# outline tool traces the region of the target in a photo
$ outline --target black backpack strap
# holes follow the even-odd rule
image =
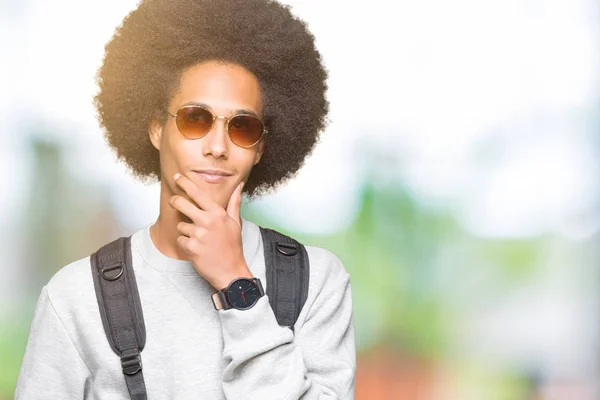
[[[147,395],[142,371],[141,352],[145,346],[146,336],[145,327],[140,300],[132,264],[131,247],[131,236],[120,238],[102,247],[96,252],[91,255],[91,266],[97,300],[105,332],[112,349],[120,358],[123,371],[131,399],[138,400],[147,400]]]
[[[308,254],[304,246],[293,238],[271,229],[260,227],[263,242],[267,280],[266,293],[279,325],[288,327],[294,332],[294,325],[308,296],[310,269]]]

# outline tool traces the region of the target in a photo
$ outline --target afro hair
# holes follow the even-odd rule
[[[265,194],[295,176],[318,141],[320,133],[327,124],[328,102],[325,97],[327,73],[306,23],[293,15],[288,6],[269,0],[142,0],[135,9],[126,16],[106,46],[103,62],[96,75],[99,90],[93,100],[108,144],[136,177],[144,183],[160,181],[159,151],[151,144],[148,133],[149,122],[153,117],[165,124],[167,116],[165,112],[172,96],[178,88],[182,71],[204,61],[212,60],[241,65],[257,77],[261,88],[263,114],[269,133],[265,138],[265,149],[260,162],[254,166],[243,191],[250,197]]]

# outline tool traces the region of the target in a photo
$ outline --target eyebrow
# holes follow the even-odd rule
[[[255,111],[246,109],[238,109],[233,111],[231,115],[242,114],[251,115],[257,117],[255,118],[260,118],[258,114]],[[208,105],[204,103],[200,102],[193,101],[189,101],[181,105],[180,107],[192,105],[197,106],[208,109],[212,112],[213,108]]]

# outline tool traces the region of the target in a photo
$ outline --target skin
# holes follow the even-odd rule
[[[239,277],[253,277],[245,261],[243,254],[240,212],[242,185],[247,181],[253,166],[259,162],[264,150],[264,138],[250,149],[236,146],[229,138],[224,118],[216,119],[211,131],[199,139],[191,140],[184,137],[177,128],[175,118],[169,117],[165,125],[154,119],[150,123],[149,136],[152,143],[160,152],[161,180],[160,211],[158,219],[150,228],[151,239],[159,251],[169,257],[182,260],[191,260],[198,272],[217,290],[223,289],[233,280]],[[248,110],[262,117],[262,107],[260,85],[255,76],[241,66],[208,61],[189,68],[182,73],[179,89],[170,101],[168,111],[174,115],[183,104],[192,101],[206,104],[214,115],[229,117],[239,110]],[[212,168],[228,171],[233,174],[220,183],[208,183],[193,169]]]

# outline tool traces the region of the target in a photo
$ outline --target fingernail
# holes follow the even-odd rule
[[[174,180],[176,181],[181,175],[182,174],[176,173],[174,176]]]

